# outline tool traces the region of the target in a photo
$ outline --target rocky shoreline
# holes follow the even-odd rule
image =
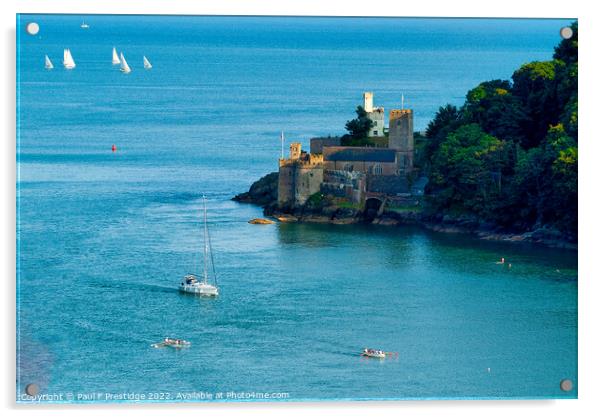
[[[519,243],[532,243],[554,248],[577,250],[577,240],[565,237],[558,230],[547,227],[542,227],[531,231],[515,232],[506,230],[496,225],[480,221],[471,216],[428,215],[418,206],[401,210],[384,210],[381,215],[369,216],[361,209],[350,207],[341,207],[327,199],[317,202],[308,201],[303,207],[279,208],[277,204],[277,195],[278,173],[270,173],[254,183],[248,192],[242,193],[234,197],[233,201],[255,204],[263,207],[265,215],[281,222],[299,222],[342,225],[359,223],[389,226],[413,225],[423,227],[434,232],[464,234],[471,235],[483,240]]]

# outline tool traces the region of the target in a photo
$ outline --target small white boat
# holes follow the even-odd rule
[[[377,350],[373,349],[365,348],[362,353],[361,355],[365,357],[376,358],[382,359],[386,357],[387,353],[381,350]]]
[[[84,22],[86,21],[82,21],[82,24],[79,26],[83,29],[88,29],[89,27],[90,26],[86,23]]]
[[[121,64],[121,63],[120,59],[118,55],[115,47],[113,47],[112,54],[112,63],[113,65],[117,65]]]
[[[76,66],[75,62],[70,51],[70,49],[64,49],[64,53],[63,64],[66,70],[67,69],[72,69],[76,67]]]
[[[189,293],[201,296],[213,297],[217,297],[219,294],[217,283],[217,279],[211,246],[211,242],[207,224],[207,215],[205,198],[203,195],[204,223],[204,240],[203,275],[200,277],[194,274],[187,274],[184,279],[180,284],[179,289],[182,292]],[[213,276],[213,283],[209,283],[209,273],[210,265]]]
[[[54,67],[51,61],[48,56],[49,55],[45,55],[45,69],[50,70],[54,68]]]
[[[120,69],[123,73],[127,74],[131,72],[131,70],[122,52],[121,51],[120,56],[121,65]]]
[[[179,349],[183,348],[187,348],[191,346],[191,343],[185,340],[180,339],[176,339],[167,337],[162,342],[150,345],[152,346],[150,347],[156,348],[169,347]]]
[[[152,68],[152,66],[150,62],[146,57],[147,56],[143,56],[143,59],[144,69],[148,69],[147,70]]]

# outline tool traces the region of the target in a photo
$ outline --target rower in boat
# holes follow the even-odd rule
[[[386,357],[386,353],[381,350],[376,350],[368,348],[365,348],[362,353],[362,356],[366,357],[377,358],[384,358]]]
[[[191,343],[185,340],[166,337],[161,343],[152,344],[152,347],[155,348],[169,347],[178,349],[190,347]]]
[[[383,359],[387,357],[398,357],[399,354],[396,352],[386,352],[382,350],[371,349],[369,348],[364,348],[363,352],[360,354],[365,357],[366,357]]]

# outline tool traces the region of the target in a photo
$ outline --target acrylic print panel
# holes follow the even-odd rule
[[[572,19],[487,19],[18,15],[17,20],[17,398],[19,402],[130,402],[357,400],[477,398],[577,398],[577,22]]]

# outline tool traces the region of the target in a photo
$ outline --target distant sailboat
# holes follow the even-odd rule
[[[144,68],[147,69],[147,70],[152,68],[152,66],[150,62],[146,57],[147,56],[143,56],[143,58]]]
[[[121,68],[120,69],[123,73],[127,74],[131,72],[131,70],[123,54],[124,53],[120,53]]]
[[[89,25],[84,22],[86,21],[82,21],[82,24],[79,26],[83,29],[88,29],[89,27]]]
[[[117,65],[121,64],[121,62],[118,55],[115,46],[112,51],[112,63],[113,65]]]
[[[66,69],[72,69],[76,67],[75,61],[74,60],[71,54],[70,49],[64,49],[64,53],[63,64]]]
[[[49,55],[45,55],[45,69],[50,70],[54,68],[54,67],[51,61],[48,56]]]

